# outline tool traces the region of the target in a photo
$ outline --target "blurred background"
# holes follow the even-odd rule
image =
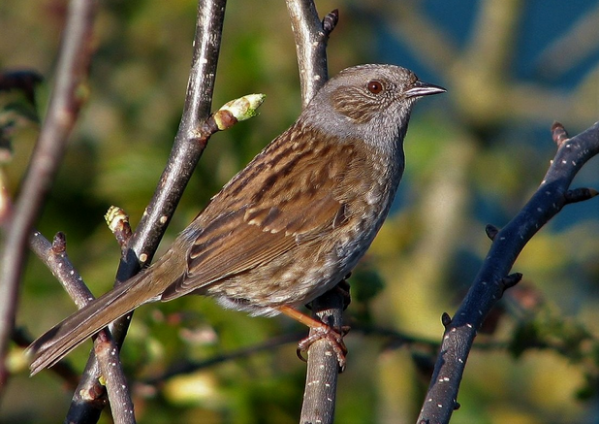
[[[598,121],[598,3],[590,0],[466,0],[449,2],[437,0],[370,1],[328,0],[316,3],[321,16],[337,8],[341,19],[328,44],[330,74],[359,63],[391,63],[413,69],[421,79],[447,87],[448,93],[421,101],[415,108],[405,145],[407,167],[392,214],[350,281],[353,298],[345,319],[354,328],[346,339],[349,351],[347,371],[340,377],[336,418],[337,423],[412,423],[419,412],[442,331],[441,312],[454,313],[491,245],[483,230],[487,223],[502,227],[519,211],[539,185],[556,150],[549,131],[553,121],[560,121],[573,136]],[[50,239],[59,230],[68,236],[68,254],[94,293],[101,294],[111,288],[120,252],[102,217],[111,204],[126,209],[135,227],[158,181],[179,122],[186,87],[197,6],[193,1],[101,1],[87,104],[73,136],[58,179],[38,227]],[[463,381],[452,423],[598,423],[598,198],[568,207],[538,233],[521,254],[513,270],[525,274],[521,284],[507,292],[476,341]],[[132,380],[137,419],[146,423],[297,423],[301,404],[305,365],[296,359],[294,341],[151,384],[143,384],[178,363],[209,360],[305,330],[287,318],[264,319],[222,309],[209,299],[189,298],[138,309],[121,357]],[[252,91],[268,94],[259,116],[212,137],[161,246],[161,252],[194,217],[211,196],[271,140],[293,122],[300,111],[299,86],[294,44],[284,1],[264,0],[258,10],[255,2],[232,0],[228,4],[213,107]],[[0,70],[34,69],[45,78],[36,91],[36,109],[18,92],[0,92],[1,123],[13,122],[13,155],[0,168],[11,192],[16,193],[38,133],[34,112],[44,115],[52,84],[67,2],[62,0],[0,2]],[[60,378],[48,370],[30,379],[21,349],[15,346],[9,359],[14,373],[0,408],[0,422],[51,423],[63,420],[71,397]],[[16,323],[35,337],[75,310],[73,304],[38,258],[30,257]],[[585,165],[572,186],[598,188],[598,158]],[[75,369],[83,369],[90,344],[68,356]]]

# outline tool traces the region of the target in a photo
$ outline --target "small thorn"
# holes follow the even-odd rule
[[[598,196],[598,191],[592,188],[578,188],[576,189],[568,190],[565,194],[565,199],[567,204],[575,203],[591,199],[592,198]]]
[[[515,273],[507,276],[502,279],[501,282],[502,292],[504,292],[508,289],[514,286],[520,282],[524,274],[520,273]]]
[[[454,410],[458,410],[460,407],[461,406],[460,403],[459,403],[455,401],[454,404],[453,408]]]
[[[307,350],[303,350],[299,345],[296,350],[297,357],[302,361],[306,363],[308,362],[308,359],[302,354]]]
[[[339,13],[338,9],[335,9],[325,16],[322,22],[322,25],[324,33],[327,37],[334,30],[339,20]]]
[[[446,328],[452,323],[452,319],[448,313],[446,312],[444,312],[441,317],[441,320],[444,327]]]
[[[487,224],[485,227],[485,232],[489,239],[493,241],[498,233],[500,232],[499,228],[491,224]]]
[[[561,123],[557,122],[554,122],[551,128],[552,136],[553,141],[559,146],[561,146],[565,141],[569,139],[568,133],[566,131],[564,127]]]

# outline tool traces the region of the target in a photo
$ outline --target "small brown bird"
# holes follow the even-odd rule
[[[311,301],[332,288],[348,274],[367,250],[387,216],[404,168],[403,139],[406,133],[412,107],[418,98],[444,92],[444,88],[422,82],[410,70],[390,65],[363,65],[346,69],[327,82],[311,101],[293,125],[274,140],[212,198],[208,205],[176,239],[168,251],[151,266],[81,309],[45,333],[28,348],[33,358],[31,374],[53,365],[77,346],[111,322],[145,303],[156,301],[169,301],[188,294],[199,294],[213,297],[224,307],[248,312],[252,315],[272,316],[283,313],[308,325],[328,332],[329,327],[293,309]]]

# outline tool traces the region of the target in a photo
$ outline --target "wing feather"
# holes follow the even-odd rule
[[[235,275],[243,273],[269,262],[282,255],[289,254],[302,243],[323,237],[326,233],[345,225],[349,211],[345,197],[340,191],[348,168],[356,155],[352,145],[338,146],[338,151],[331,152],[331,144],[325,143],[328,151],[318,151],[312,146],[303,146],[292,139],[284,144],[275,142],[224,188],[198,217],[199,225],[179,236],[195,239],[188,253],[188,272],[166,289],[161,298],[166,301],[194,291],[203,291],[211,285]],[[323,154],[336,155],[336,160],[329,163],[323,161]]]

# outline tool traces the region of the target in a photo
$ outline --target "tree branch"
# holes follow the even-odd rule
[[[313,1],[303,0],[286,0],[295,40],[301,86],[302,102],[304,108],[315,94],[325,83],[328,77],[326,50],[329,35],[338,22],[338,10],[331,11],[321,22]],[[301,423],[333,423],[337,383],[337,377],[339,370],[337,355],[333,353],[329,342],[322,339],[311,344],[308,351],[307,376],[300,420]],[[343,296],[339,290],[332,290],[311,303],[313,315],[323,322],[341,330],[344,301]],[[309,337],[313,334],[312,329]]]
[[[304,108],[320,88],[324,85],[328,78],[326,48],[329,35],[336,25],[338,18],[338,11],[334,10],[321,22],[314,4],[313,0],[287,0],[286,2],[294,36],[300,77],[302,105]]]
[[[66,238],[65,234],[61,232],[57,233],[51,244],[39,231],[34,231],[30,237],[29,244],[31,249],[48,268],[61,284],[65,290],[73,300],[78,308],[82,308],[95,297],[84,283],[80,275],[68,258],[66,251]]]
[[[191,69],[181,121],[168,162],[158,184],[155,192],[130,242],[126,257],[122,259],[117,274],[117,284],[128,279],[137,273],[141,266],[150,263],[154,254],[197,163],[208,141],[208,137],[202,137],[203,130],[200,126],[209,115],[220,46],[226,0],[199,1]],[[88,393],[101,375],[95,358],[90,357],[81,382],[75,394],[66,420],[79,422],[89,415],[91,405],[85,405],[79,393]],[[125,337],[131,317],[131,314],[111,324],[111,332],[117,344],[121,345]]]
[[[579,170],[589,159],[598,154],[598,122],[581,134],[569,139],[560,127],[555,124],[553,128],[553,139],[559,143],[558,151],[539,188],[517,216],[497,233],[493,235],[493,242],[488,255],[474,282],[454,317],[444,321],[445,330],[442,343],[429,388],[417,423],[447,423],[458,404],[456,400],[466,361],[477,332],[487,314],[501,297],[504,291],[519,280],[519,275],[507,276],[520,252],[537,231],[562,209],[569,201],[568,193],[570,184]]]
[[[7,375],[5,358],[13,330],[16,308],[18,304],[19,286],[24,265],[28,239],[54,180],[65,151],[67,139],[73,128],[86,95],[85,85],[92,53],[92,44],[93,24],[96,12],[96,1],[74,0],[69,4],[64,35],[57,65],[57,78],[48,109],[48,114],[43,124],[20,194],[16,203],[12,221],[9,226],[0,262],[2,273],[0,277],[0,394],[3,390]]]

